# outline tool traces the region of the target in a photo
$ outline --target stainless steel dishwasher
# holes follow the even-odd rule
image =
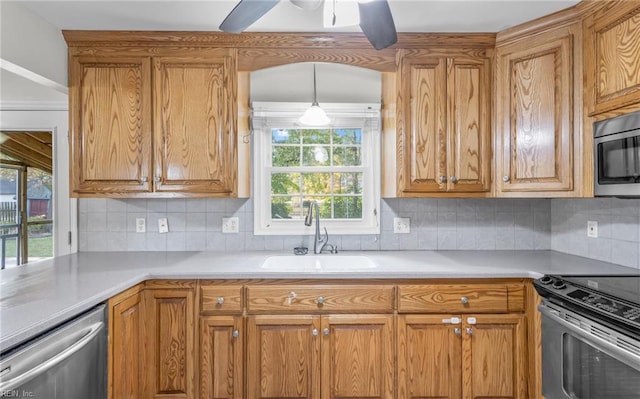
[[[105,322],[105,306],[101,305],[36,338],[5,354],[0,357],[0,397],[56,399],[107,399],[107,330]]]

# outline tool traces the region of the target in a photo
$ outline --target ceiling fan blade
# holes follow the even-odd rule
[[[360,27],[367,38],[376,50],[380,50],[390,46],[397,42],[397,34],[394,21],[387,0],[374,0],[367,2],[358,2],[360,19]]]
[[[279,0],[240,0],[240,1],[229,14],[228,14],[219,27],[221,31],[232,33],[240,33],[246,29],[269,11],[281,1]]]

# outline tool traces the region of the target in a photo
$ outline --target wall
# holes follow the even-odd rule
[[[640,269],[640,199],[597,198],[595,199],[557,199],[551,200],[551,249],[558,251],[578,255]],[[587,238],[587,224],[589,220],[598,222],[598,238]]]
[[[250,251],[265,250],[290,251],[297,246],[313,247],[312,236],[254,236],[253,231],[253,200],[239,199],[80,199],[79,204],[79,251],[181,251],[185,250],[230,251]],[[380,250],[517,249],[549,249],[551,244],[550,201],[538,199],[392,199],[381,201],[381,235],[339,236],[331,235],[329,241],[343,250]],[[240,220],[240,234],[222,234],[221,229],[222,217],[238,216]],[[393,220],[395,216],[411,218],[411,234],[393,234]],[[157,218],[168,217],[170,233],[164,234],[157,233]],[[135,218],[146,218],[147,233],[135,233]]]

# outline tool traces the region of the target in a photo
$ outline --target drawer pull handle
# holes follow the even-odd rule
[[[221,305],[224,304],[224,297],[218,297],[217,300],[217,304]]]
[[[461,329],[456,327],[454,330],[455,335],[459,335],[457,336],[461,335]]]
[[[312,331],[312,336],[318,336],[319,333],[317,329],[315,327]]]
[[[329,328],[324,328],[323,330],[323,334],[324,336],[328,336],[330,332]]]
[[[469,327],[467,327],[466,330],[467,334],[472,335],[473,333],[473,328]]]
[[[468,297],[464,296],[462,297],[461,298],[461,303],[464,304],[468,304],[469,302],[469,301]]]
[[[317,298],[317,304],[319,305],[323,305],[325,301],[325,298],[321,296]]]
[[[234,330],[232,333],[232,337],[235,338],[237,338],[239,336],[239,332],[238,330]]]

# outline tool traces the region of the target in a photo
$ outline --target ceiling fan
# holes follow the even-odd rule
[[[383,49],[397,43],[397,33],[389,5],[387,0],[357,0],[359,15],[359,25],[364,34],[376,50]],[[219,28],[222,32],[239,33],[246,29],[278,4],[282,0],[241,0],[226,17]],[[325,1],[333,1],[335,6],[335,0],[289,0],[293,4],[305,10],[312,10],[317,8]]]

